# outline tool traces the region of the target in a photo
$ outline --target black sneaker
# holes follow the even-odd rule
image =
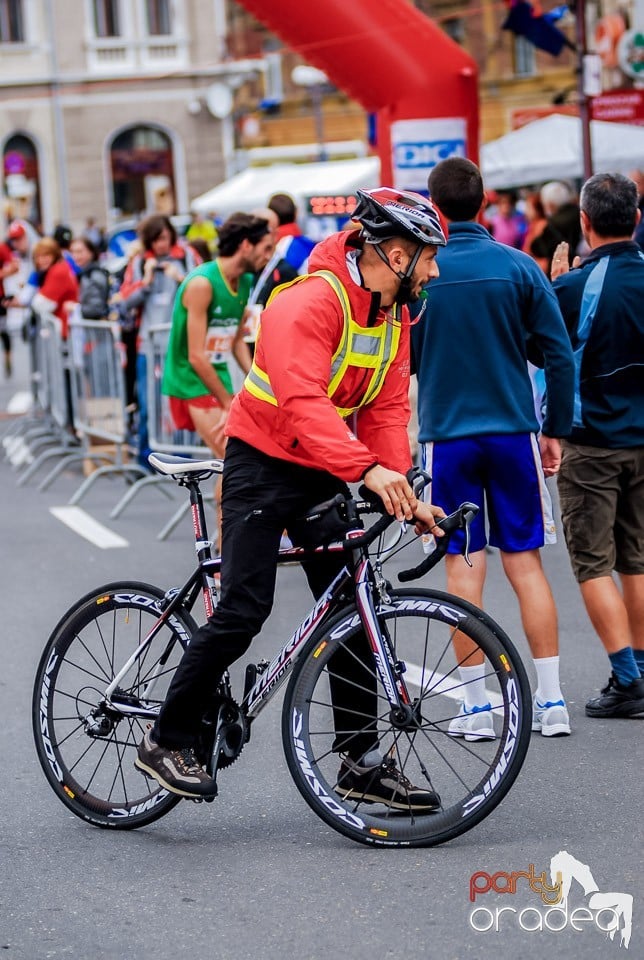
[[[149,730],[139,745],[134,763],[135,767],[154,778],[159,784],[169,791],[180,796],[196,798],[214,798],[217,794],[217,784],[203,769],[199,763],[192,748],[172,749],[164,748],[153,742]]]
[[[375,766],[363,766],[345,756],[342,761],[335,792],[344,799],[373,803],[380,803],[391,808],[407,811],[423,811],[430,812],[438,809],[441,803],[439,795],[435,791],[414,786],[397,767],[395,760],[388,758]]]
[[[644,679],[640,678],[627,685],[621,685],[614,673],[610,676],[607,686],[603,688],[599,697],[593,698],[586,703],[585,712],[587,716],[599,718],[644,718]]]

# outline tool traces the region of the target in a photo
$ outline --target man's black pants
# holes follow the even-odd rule
[[[347,490],[346,484],[329,474],[267,456],[242,441],[232,437],[228,442],[224,465],[222,499],[222,597],[212,617],[194,633],[172,680],[152,736],[164,747],[178,748],[194,744],[202,719],[224,670],[245,653],[272,610],[280,539],[285,528],[298,543],[296,520],[317,504]],[[377,746],[376,721],[376,683],[372,668],[360,665],[368,656],[367,640],[362,633],[353,641],[351,653],[341,648],[329,663],[336,738],[334,748],[346,752],[355,759]],[[327,554],[303,564],[310,588],[317,600],[344,564],[342,554]]]

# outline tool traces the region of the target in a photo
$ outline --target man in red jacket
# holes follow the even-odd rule
[[[412,464],[408,439],[410,350],[408,302],[417,299],[425,283],[439,274],[434,255],[447,242],[441,219],[432,203],[419,195],[384,188],[361,192],[354,216],[363,229],[333,235],[316,246],[310,265],[312,273],[279,290],[263,314],[253,365],[229,412],[226,428],[228,439],[223,478],[222,592],[220,602],[210,620],[195,632],[174,677],[155,726],[140,744],[135,765],[173,792],[190,797],[214,797],[217,785],[200,766],[193,747],[206,707],[225,669],[246,651],[268,617],[273,601],[280,537],[285,528],[298,543],[297,519],[317,503],[347,491],[346,483],[361,481],[382,499],[386,511],[401,521],[416,518],[418,531],[433,529],[443,510],[417,501],[405,476]],[[369,781],[369,792],[389,806],[428,811],[437,807],[436,793],[414,786],[396,770],[373,774],[381,765],[375,723],[351,739],[344,763],[343,783]],[[304,565],[313,595],[320,596],[343,564],[334,554]],[[348,683],[332,697],[340,715],[343,699],[350,699],[345,708],[375,716],[375,692]],[[338,752],[343,739],[336,723]]]

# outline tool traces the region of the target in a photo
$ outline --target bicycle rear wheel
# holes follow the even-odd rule
[[[282,719],[282,735],[287,762],[298,789],[315,812],[332,827],[351,839],[367,844],[397,846],[429,846],[451,840],[475,826],[498,805],[517,777],[527,752],[531,727],[531,694],[526,673],[516,649],[501,628],[483,612],[464,601],[436,590],[391,591],[389,602],[376,605],[377,619],[399,665],[413,704],[413,716],[403,723],[393,715],[370,654],[366,663],[359,662],[355,638],[364,637],[356,607],[348,607],[312,637],[295,668],[285,698]],[[339,753],[351,751],[351,741],[373,728],[373,716],[355,705],[347,711],[339,742],[331,700],[330,681],[337,682],[333,656],[341,650],[345,663],[348,656],[355,672],[349,680],[359,701],[366,686],[375,691],[379,749],[383,757],[394,759],[400,772],[416,786],[439,793],[440,809],[425,813],[369,802],[363,797],[343,798]],[[471,675],[459,668],[481,664],[489,710],[485,713],[489,739],[466,737],[456,723]],[[466,648],[467,655],[454,652]]]
[[[196,624],[186,611],[174,613],[156,634],[122,680],[109,703],[105,701],[105,689],[144,640],[162,613],[163,590],[140,582],[116,582],[87,594],[61,618],[45,648],[36,675],[33,700],[33,728],[37,753],[47,779],[60,800],[81,819],[104,828],[129,829],[149,824],[169,811],[180,799],[134,768],[133,761],[138,744],[165,698],[169,682]]]

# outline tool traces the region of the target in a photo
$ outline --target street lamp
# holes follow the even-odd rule
[[[588,70],[584,69],[588,53],[586,48],[587,42],[587,36],[585,14],[585,0],[576,0],[575,8],[576,20],[576,41],[578,60],[578,98],[581,128],[583,176],[584,181],[591,176],[593,171],[590,120],[591,116],[590,105],[590,99],[588,83]]]
[[[312,104],[318,150],[318,159],[325,162],[328,158],[325,146],[322,104],[322,88],[329,83],[328,78],[324,72],[312,66],[305,64],[300,64],[291,71],[291,79],[296,86],[304,87],[308,90]]]

